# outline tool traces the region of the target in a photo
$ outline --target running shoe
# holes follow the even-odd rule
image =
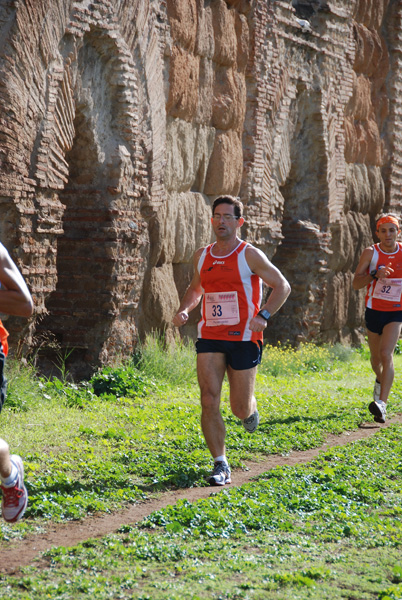
[[[247,418],[243,420],[242,421],[243,426],[248,433],[254,433],[256,430],[259,424],[259,414],[257,409],[254,413],[253,413]]]
[[[380,401],[374,401],[369,404],[369,410],[374,417],[374,421],[378,422],[379,423],[385,423],[386,411],[386,405],[383,401],[379,400]]]
[[[378,402],[380,399],[381,387],[381,383],[377,381],[377,379],[376,378],[373,392],[373,397],[375,402]]]
[[[222,486],[226,484],[231,484],[231,471],[229,466],[227,463],[218,461],[219,462],[215,462],[213,471],[211,475],[207,479],[208,483],[212,486]]]
[[[1,487],[3,496],[2,497],[2,515],[5,521],[12,523],[21,519],[25,512],[28,500],[28,494],[24,482],[24,470],[22,460],[18,455],[12,455],[10,458],[12,463],[16,466],[18,473],[15,483],[11,487],[7,487],[2,484]]]

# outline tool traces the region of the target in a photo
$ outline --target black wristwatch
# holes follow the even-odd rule
[[[260,316],[266,320],[267,321],[268,321],[271,315],[268,310],[267,312],[265,309],[258,312],[258,316]]]
[[[370,271],[370,275],[373,279],[378,280],[378,277],[376,277],[377,271],[377,269],[373,269],[375,270]]]

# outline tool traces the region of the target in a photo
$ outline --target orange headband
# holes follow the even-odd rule
[[[398,219],[392,216],[384,216],[378,220],[376,227],[377,232],[379,227],[379,226],[386,223],[391,223],[395,224],[398,228],[399,231],[399,224]]]

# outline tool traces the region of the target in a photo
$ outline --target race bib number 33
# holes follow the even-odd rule
[[[237,293],[236,291],[230,292],[208,293],[205,296],[206,326],[233,325],[238,324],[240,320],[239,315],[239,310]]]
[[[400,302],[401,298],[402,286],[402,279],[398,279],[384,278],[385,279],[378,280],[375,286],[373,297],[379,299],[395,302]]]

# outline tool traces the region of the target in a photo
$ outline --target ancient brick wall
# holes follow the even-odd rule
[[[139,338],[152,329],[166,330],[191,276],[193,251],[211,240],[210,204],[221,193],[239,194],[246,207],[243,236],[261,248],[288,277],[293,291],[283,310],[271,321],[267,339],[357,342],[361,337],[363,294],[351,290],[351,277],[362,249],[370,243],[374,218],[383,207],[402,212],[400,120],[402,98],[400,44],[402,8],[397,0],[285,0],[35,0],[3,0],[0,6],[0,172],[1,238],[23,271],[35,299],[36,313],[26,329],[18,318],[6,321],[11,332],[28,346],[40,348],[43,364],[54,362],[54,354],[73,351],[69,360],[77,373],[87,375],[96,365],[132,351]],[[194,336],[196,314],[182,333]]]

